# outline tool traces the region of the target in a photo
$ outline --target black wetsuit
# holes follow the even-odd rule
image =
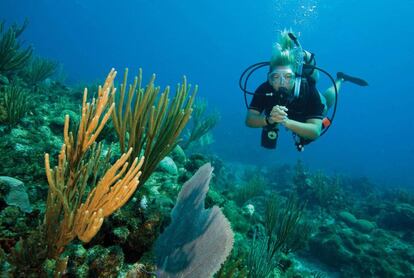
[[[287,95],[277,93],[269,83],[270,82],[265,82],[256,89],[255,94],[249,106],[249,109],[253,109],[261,113],[264,112],[267,117],[275,105],[280,105],[288,107],[288,118],[300,122],[305,122],[309,119],[323,119],[324,104],[321,101],[319,93],[314,84],[309,84],[306,82],[302,81],[300,93],[298,98],[294,98],[288,99]]]
[[[310,119],[323,119],[324,105],[321,100],[320,95],[314,83],[312,83],[302,80],[300,93],[298,98],[281,93],[276,92],[271,85],[267,81],[262,84],[256,89],[255,94],[248,108],[252,109],[269,116],[272,109],[275,105],[287,106],[288,110],[287,112],[289,120],[290,119],[301,122],[305,122]],[[277,137],[269,140],[268,135],[269,130],[276,130],[277,134],[277,128],[275,124],[263,127],[261,146],[272,149],[276,147],[276,143]],[[301,143],[302,145],[310,143],[313,140],[306,140],[302,138]]]

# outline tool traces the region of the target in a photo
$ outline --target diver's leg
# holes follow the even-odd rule
[[[335,102],[335,89],[333,85],[330,87],[324,92],[322,94],[324,97],[326,101],[326,106],[327,110],[329,110]],[[339,80],[338,78],[335,82],[338,92],[339,93],[343,80],[344,81],[341,77]]]

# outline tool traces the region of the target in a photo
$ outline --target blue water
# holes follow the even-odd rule
[[[389,186],[413,186],[414,124],[412,108],[414,104],[414,89],[412,72],[414,41],[411,35],[413,1],[363,1],[351,0],[325,1],[309,0],[259,1],[211,0],[207,1],[137,0],[114,1],[0,0],[0,17],[10,23],[22,23],[26,16],[30,22],[23,36],[26,44],[32,44],[38,55],[62,62],[70,83],[103,79],[112,66],[121,74],[126,66],[133,72],[142,67],[147,80],[152,72],[157,73],[158,84],[162,86],[179,82],[184,73],[190,82],[200,84],[199,96],[207,99],[210,107],[220,111],[223,119],[214,131],[215,142],[211,149],[225,160],[251,164],[265,165],[291,163],[300,158],[313,169],[368,177],[373,181]],[[304,154],[296,151],[289,133],[282,132],[275,152],[260,148],[260,130],[244,127],[245,108],[242,95],[238,87],[238,79],[242,71],[251,64],[269,59],[272,45],[276,40],[278,30],[289,26],[301,34],[300,39],[303,47],[316,53],[318,65],[332,73],[342,71],[363,77],[369,82],[370,87],[359,87],[346,83],[340,93],[339,105],[334,124],[328,133],[306,148]],[[265,70],[252,77],[251,90],[265,78]],[[326,78],[319,83],[319,89],[324,90],[329,84]]]

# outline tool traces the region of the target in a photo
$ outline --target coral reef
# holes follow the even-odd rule
[[[68,87],[50,75],[54,66],[39,66],[37,74],[33,72],[37,66],[28,63],[32,54],[32,47],[22,48],[19,38],[26,26],[13,26],[5,31],[4,23],[0,23],[0,202],[0,277],[152,277],[158,272],[169,273],[173,277],[192,269],[195,262],[206,272],[199,275],[206,277],[235,277],[326,277],[414,277],[414,195],[412,191],[380,187],[365,177],[352,177],[309,171],[301,160],[295,165],[269,165],[258,167],[223,160],[215,154],[196,152],[196,148],[183,149],[180,145],[180,137],[193,114],[195,122],[193,133],[200,135],[216,123],[203,116],[206,106],[193,105],[196,88],[192,90],[186,79],[177,87],[176,94],[170,101],[168,88],[162,91],[155,84],[155,76],[143,87],[141,71],[128,88],[127,73],[115,94],[113,85],[114,71],[102,88],[94,84],[89,91],[98,92],[93,100],[81,94],[81,89]],[[138,191],[139,165],[135,158],[145,155]]]

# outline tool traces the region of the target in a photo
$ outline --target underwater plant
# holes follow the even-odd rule
[[[272,196],[267,200],[265,205],[264,224],[265,230],[264,234],[260,234],[255,230],[249,255],[247,259],[247,266],[249,270],[249,277],[267,277],[277,267],[280,271],[284,271],[284,266],[276,256],[281,253],[286,254],[297,250],[303,247],[309,239],[311,232],[310,224],[302,221],[304,212],[305,204],[300,204],[298,200],[292,195],[283,203],[279,197]]]
[[[15,24],[8,28],[8,30],[4,32],[4,21],[0,21],[0,77],[5,76],[7,77],[11,74],[17,71],[22,69],[26,64],[30,58],[33,50],[30,46],[25,49],[21,49],[21,46],[17,39],[23,32],[28,25],[28,21],[26,19],[22,26],[19,27]]]
[[[307,240],[310,234],[308,228],[305,229],[302,220],[304,209],[306,204],[300,204],[295,195],[290,195],[286,202],[283,203],[280,198],[273,196],[267,200],[265,208],[265,217],[264,221],[266,234],[269,238],[268,245],[273,256],[280,251],[286,254],[292,252],[296,251],[302,247]]]
[[[28,111],[30,99],[27,90],[20,85],[16,82],[12,82],[10,85],[4,86],[4,91],[2,95],[2,102],[1,106],[4,108],[5,114],[5,118],[2,120],[11,128],[15,126],[26,113]]]
[[[8,272],[9,276],[4,277],[41,277],[44,272],[41,266],[47,258],[47,250],[44,245],[45,239],[45,235],[41,228],[30,232],[30,234],[25,238],[21,238],[15,245],[12,250],[7,259],[11,264],[11,270],[5,267],[2,273],[0,267],[0,273],[4,274]],[[67,267],[64,264],[63,267]]]
[[[235,202],[240,206],[244,206],[245,202],[252,198],[257,196],[263,194],[264,190],[266,189],[267,183],[266,179],[261,175],[257,174],[253,174],[240,188],[238,188],[234,197]]]
[[[214,277],[217,278],[242,278],[247,277],[247,270],[245,266],[244,264],[243,266],[244,256],[238,257],[236,257],[233,253],[224,263],[220,269],[215,275]]]
[[[196,85],[191,96],[188,96],[191,89],[191,85],[187,85],[187,81],[184,76],[182,85],[178,84],[176,90],[176,94],[170,104],[169,93],[171,89],[167,86],[159,96],[160,88],[154,86],[155,77],[154,73],[145,88],[142,87],[142,69],[139,69],[138,76],[134,77],[134,83],[127,86],[128,69],[126,69],[123,82],[120,87],[119,92],[115,97],[115,107],[112,113],[113,123],[119,139],[120,147],[122,152],[125,152],[132,147],[132,154],[130,161],[135,157],[141,154],[145,157],[140,180],[144,183],[162,159],[175,148],[179,141],[179,136],[189,120],[192,112],[192,107],[198,88]]]
[[[183,149],[187,149],[191,144],[199,140],[209,132],[216,126],[220,119],[220,114],[217,112],[213,112],[215,113],[209,115],[205,115],[206,110],[207,106],[207,102],[204,100],[199,100],[194,105],[194,110],[192,114],[191,119],[192,124],[189,130],[189,134],[186,139],[180,145]]]
[[[30,61],[29,66],[25,68],[22,72],[22,76],[29,86],[33,88],[36,92],[38,84],[45,80],[56,72],[58,65],[58,63],[54,61],[38,57],[36,57]]]
[[[329,177],[319,171],[312,176],[312,200],[308,200],[318,205],[321,209],[326,210],[330,210],[337,209],[342,207],[346,204],[343,204],[343,193],[341,188],[342,182],[339,176],[333,177]]]
[[[313,174],[307,172],[301,161],[298,161],[295,167],[295,173],[293,177],[293,188],[300,198],[307,201],[309,206],[313,208],[317,208],[321,211],[329,211],[341,209],[345,206],[343,190],[343,184],[342,179],[338,176],[330,177],[320,171]]]
[[[308,193],[310,186],[310,180],[309,175],[305,168],[302,161],[298,160],[294,168],[293,181],[293,186],[298,195],[302,197]]]
[[[100,159],[102,151],[102,144],[96,144],[96,139],[108,120],[115,105],[110,103],[110,99],[115,92],[113,81],[116,75],[115,71],[111,70],[103,86],[99,90],[97,99],[87,102],[87,89],[84,93],[81,118],[76,135],[69,131],[69,115],[65,117],[64,134],[64,141],[58,159],[58,165],[51,169],[49,155],[45,153],[45,161],[46,173],[49,187],[45,217],[48,257],[58,259],[67,244],[77,237],[84,242],[89,242],[96,234],[102,225],[104,218],[110,215],[116,210],[124,205],[135,191],[139,183],[140,169],[143,163],[143,159],[135,158],[131,164],[127,162],[132,153],[132,149],[122,155],[112,166],[108,167],[110,151],[104,160]],[[64,269],[65,259],[59,261],[59,268]],[[97,183],[97,177],[102,170],[103,175]],[[89,190],[89,193],[85,201],[84,196]]]

